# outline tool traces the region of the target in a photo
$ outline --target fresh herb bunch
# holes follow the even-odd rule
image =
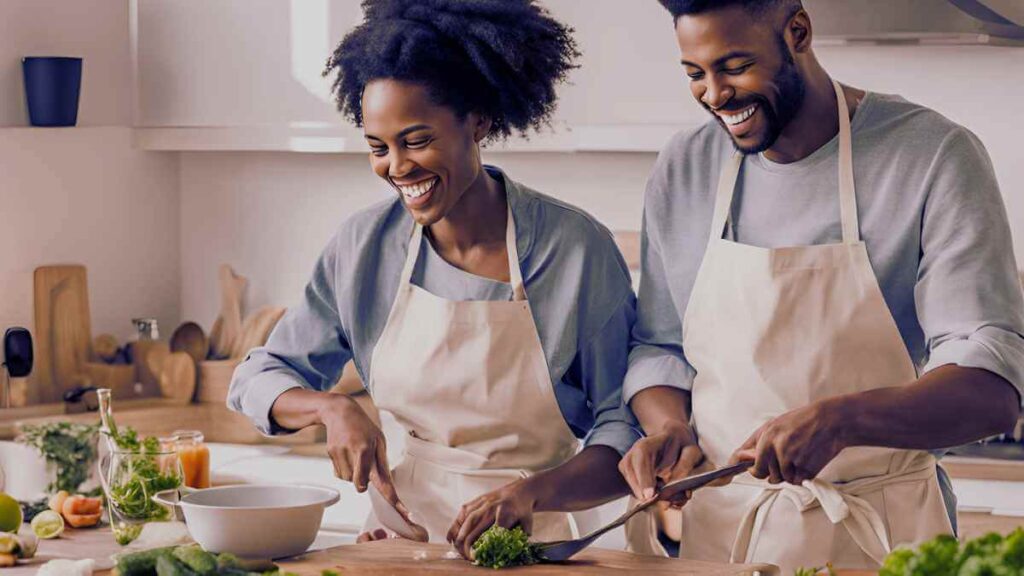
[[[473,545],[474,561],[476,565],[498,569],[508,567],[535,564],[541,560],[535,544],[529,543],[527,535],[519,525],[509,530],[496,524],[482,534]]]
[[[887,557],[878,576],[1007,576],[1024,574],[1024,528],[1018,528],[1005,537],[997,533],[992,533],[961,544],[953,536],[941,535],[920,545],[917,549],[901,548],[894,551]]]
[[[151,500],[152,496],[161,491],[177,488],[181,485],[181,477],[177,469],[162,471],[159,462],[161,447],[158,440],[152,436],[139,441],[136,431],[126,427],[125,432],[111,438],[119,451],[123,453],[117,464],[121,469],[111,476],[108,499],[123,517],[141,520],[167,520],[170,514],[168,509]]]
[[[63,490],[76,494],[80,485],[88,479],[90,469],[96,458],[96,441],[99,424],[80,424],[65,422],[52,422],[36,425],[24,425],[18,441],[39,451],[48,463],[53,464],[56,469],[56,479],[47,486],[46,491],[51,494]]]

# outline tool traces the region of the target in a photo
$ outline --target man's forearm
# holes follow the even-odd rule
[[[689,426],[690,402],[690,392],[678,388],[667,386],[656,386],[639,391],[630,401],[629,406],[639,421],[645,433],[649,435],[664,430],[667,425],[680,425]]]
[[[355,402],[345,395],[317,391],[300,388],[293,388],[282,393],[275,401],[271,409],[271,417],[277,425],[290,430],[299,430],[310,426],[324,423],[323,412],[330,409],[335,404],[338,408]]]
[[[838,433],[846,446],[878,446],[895,448],[929,450],[950,447],[974,441],[1011,430],[1020,414],[1020,398],[1011,384],[1001,377],[987,370],[947,365],[935,369],[911,384],[900,387],[890,387],[837,397],[826,401],[826,414],[835,414]]]
[[[535,511],[573,511],[591,508],[628,494],[630,489],[617,469],[620,456],[616,450],[608,446],[594,445],[586,448],[562,465],[535,475],[525,480],[536,497]]]

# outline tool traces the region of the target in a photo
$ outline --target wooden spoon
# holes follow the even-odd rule
[[[192,357],[187,352],[172,352],[163,360],[160,376],[160,387],[163,396],[183,405],[191,403],[196,387],[196,364]]]
[[[235,348],[239,346],[238,339],[241,335],[242,319],[241,305],[242,295],[247,284],[247,279],[236,274],[229,265],[225,264],[220,267],[219,277],[221,290],[221,312],[222,326],[217,343],[217,347],[213,350],[215,357],[229,357]]]
[[[185,322],[176,329],[173,334],[170,341],[170,352],[187,352],[193,359],[197,363],[206,359],[209,353],[210,346],[210,342],[202,328],[197,324],[193,322]]]

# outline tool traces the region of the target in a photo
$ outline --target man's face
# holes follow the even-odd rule
[[[779,22],[760,21],[740,7],[734,6],[698,14],[681,16],[676,23],[676,33],[684,68],[689,77],[692,94],[717,120],[730,135],[737,149],[746,154],[763,152],[771,147],[802,106],[805,90],[804,80],[783,38]]]

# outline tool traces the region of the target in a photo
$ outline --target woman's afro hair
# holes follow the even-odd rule
[[[514,130],[523,134],[548,124],[557,100],[555,85],[565,80],[580,54],[572,35],[573,30],[555,20],[533,0],[363,0],[364,22],[347,34],[326,62],[325,77],[337,69],[338,74],[332,88],[339,110],[357,126],[362,126],[362,97],[365,86],[375,79],[394,79],[424,86],[434,103],[451,108],[461,119],[473,111],[491,118],[492,124],[488,139],[508,137]]]

